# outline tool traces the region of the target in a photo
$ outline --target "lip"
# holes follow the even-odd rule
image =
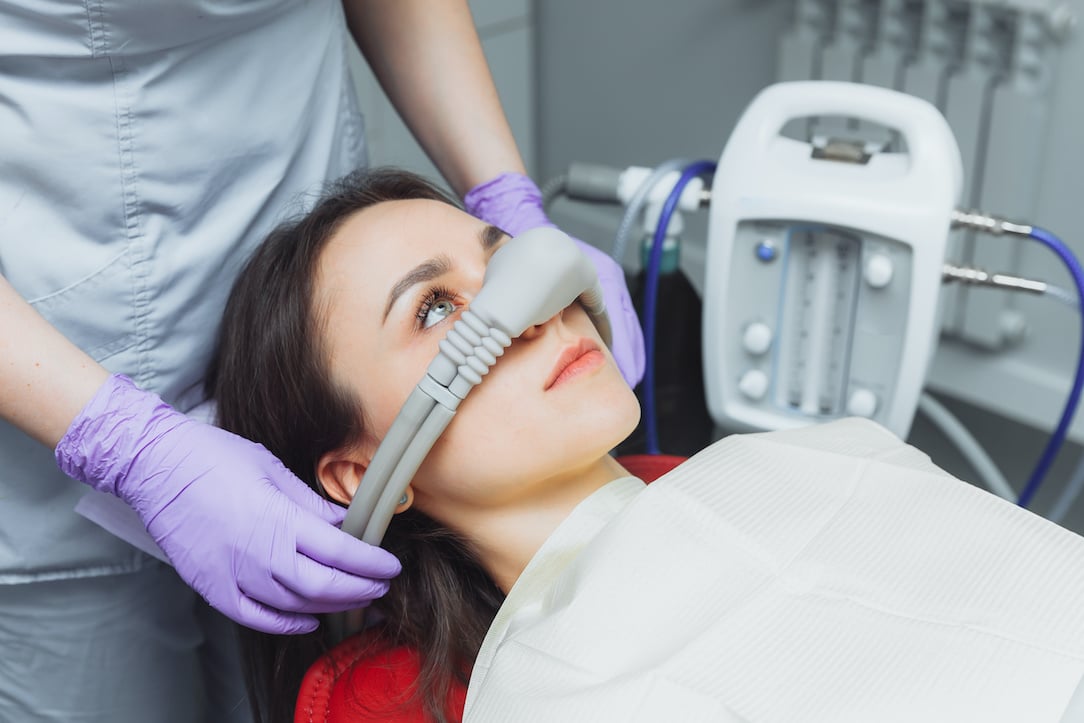
[[[577,363],[593,352],[599,352],[599,345],[588,338],[581,338],[574,343],[563,348],[546,380],[543,390],[549,390],[559,382],[563,381],[562,376],[569,371],[576,371]]]

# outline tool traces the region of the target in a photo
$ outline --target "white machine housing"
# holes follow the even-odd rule
[[[904,437],[908,433],[937,337],[939,296],[951,215],[959,201],[963,180],[962,160],[954,136],[939,110],[922,99],[878,87],[834,81],[804,81],[775,84],[760,93],[741,117],[722,154],[714,179],[707,248],[703,340],[705,381],[709,411],[717,424],[727,430],[766,430],[792,427],[845,416],[866,416]],[[890,128],[900,140],[898,152],[864,152],[849,161],[823,157],[822,146],[781,135],[791,121],[826,116],[868,121]]]

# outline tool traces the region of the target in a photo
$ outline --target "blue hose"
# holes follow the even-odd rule
[[[717,165],[713,161],[701,160],[687,165],[662,206],[645,274],[643,322],[645,340],[644,409],[647,454],[661,454],[659,449],[655,392],[655,356],[656,314],[659,275],[666,232],[685,186],[695,177],[714,172]]]
[[[1072,387],[1060,419],[1017,502],[1020,507],[1027,507],[1040,487],[1068,433],[1068,429],[1078,405],[1084,383],[1084,315],[1082,315],[1081,345]],[[1084,271],[1079,262],[1066,245],[1050,232],[1032,226],[1028,236],[1045,245],[1056,253],[1069,270],[1083,309],[1084,309]]]

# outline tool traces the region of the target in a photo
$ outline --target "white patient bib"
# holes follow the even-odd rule
[[[901,721],[1057,723],[1084,674],[1084,539],[942,472],[920,453],[869,421],[846,420],[818,427],[724,439],[630,499],[624,481],[606,488],[581,506],[589,511],[614,494],[624,499],[606,519],[575,514],[545,544],[509,595],[483,645],[469,685],[466,721],[708,721],[874,723]]]

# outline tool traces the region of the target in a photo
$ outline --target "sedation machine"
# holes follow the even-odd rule
[[[769,86],[754,98],[734,128],[718,161],[675,159],[657,167],[620,169],[577,163],[545,187],[547,197],[622,204],[626,209],[613,244],[613,258],[626,261],[629,231],[643,213],[644,325],[649,360],[642,394],[649,452],[659,453],[653,368],[655,355],[665,350],[656,340],[657,331],[679,322],[657,317],[659,272],[682,231],[681,214],[709,205],[703,293],[702,340],[703,395],[713,423],[724,431],[759,431],[789,428],[849,416],[869,417],[905,438],[918,408],[952,439],[992,492],[1027,507],[1047,473],[1068,432],[1084,380],[1084,354],[1080,355],[1061,416],[1026,484],[1016,492],[966,429],[923,388],[942,328],[946,286],[979,286],[1047,296],[1079,310],[1084,293],[1084,272],[1066,244],[1043,229],[959,207],[966,182],[958,144],[945,115],[920,97],[872,85],[838,81],[792,81]],[[963,233],[1038,242],[1054,253],[1073,279],[1071,291],[1037,279],[991,271],[959,259],[952,243]],[[1084,486],[1084,473],[1068,485],[1054,509],[1063,513]]]

